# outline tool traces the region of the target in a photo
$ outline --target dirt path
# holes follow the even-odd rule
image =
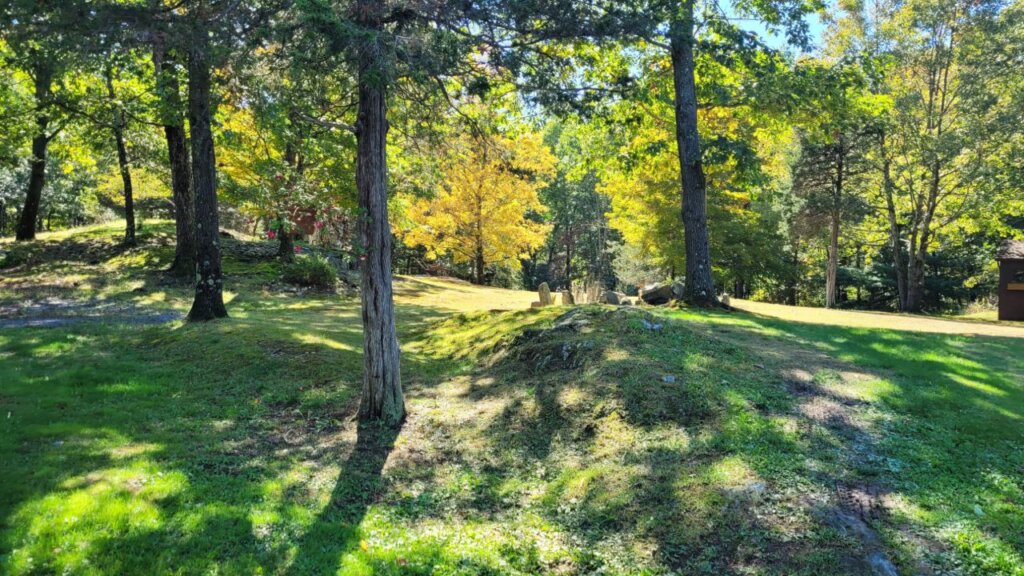
[[[177,311],[172,311],[148,309],[130,304],[98,300],[75,300],[56,297],[49,297],[41,300],[15,304],[0,304],[0,328],[41,327],[59,327],[87,323],[110,323],[135,325],[167,323],[183,318],[183,314]]]
[[[872,328],[946,334],[973,335],[1024,338],[1024,323],[991,323],[949,320],[916,315],[875,312],[836,310],[763,303],[733,298],[729,304],[741,310],[760,315],[790,321],[817,324],[840,326],[850,328]]]

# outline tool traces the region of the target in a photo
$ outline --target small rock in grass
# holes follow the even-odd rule
[[[673,375],[664,375],[662,378],[663,382],[668,383],[674,383],[676,379],[677,378]]]
[[[652,323],[645,319],[642,319],[642,324],[645,329],[654,331],[658,331],[662,329],[663,325],[660,323]]]

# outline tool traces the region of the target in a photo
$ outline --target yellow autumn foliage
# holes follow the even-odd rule
[[[513,138],[494,136],[483,139],[459,138],[441,161],[441,178],[433,197],[417,199],[408,207],[409,228],[403,232],[403,240],[407,246],[424,246],[431,260],[446,254],[459,263],[476,261],[481,256],[485,265],[504,262],[526,256],[527,252],[542,245],[550,229],[549,225],[530,219],[530,214],[541,214],[546,211],[537,192],[554,176],[556,159],[543,142],[539,134],[527,133]]]

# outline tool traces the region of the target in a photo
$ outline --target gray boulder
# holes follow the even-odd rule
[[[554,303],[551,295],[551,291],[547,283],[543,281],[538,288],[539,300],[541,306],[548,306]]]
[[[610,290],[606,290],[601,293],[601,295],[599,299],[599,303],[604,304],[619,305],[620,301],[619,295],[615,292]]]
[[[675,299],[682,299],[685,294],[685,286],[683,281],[676,279],[671,284],[672,291]]]
[[[660,305],[668,303],[676,297],[673,284],[665,284],[652,289],[643,291],[640,296],[641,300],[650,305]]]

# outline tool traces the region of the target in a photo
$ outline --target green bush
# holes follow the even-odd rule
[[[322,288],[329,288],[334,286],[337,280],[337,274],[333,266],[327,258],[318,255],[296,256],[295,261],[284,266],[284,280],[292,284]]]
[[[0,268],[5,269],[32,263],[33,258],[33,254],[31,250],[26,247],[18,246],[9,246],[7,250],[0,258]]]

